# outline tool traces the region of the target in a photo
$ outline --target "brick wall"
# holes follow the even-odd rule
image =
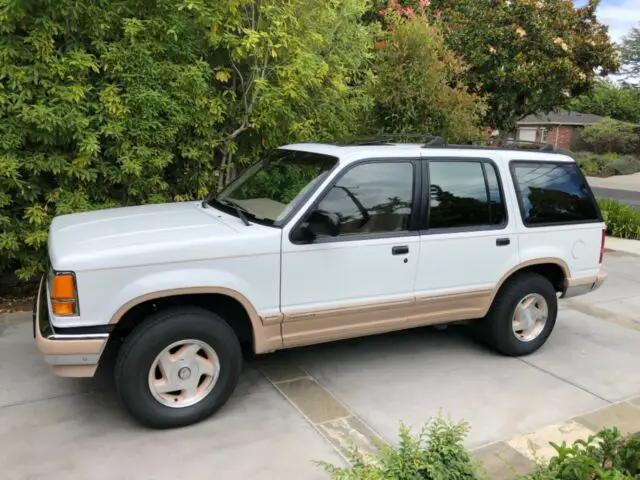
[[[572,145],[574,133],[574,127],[568,126],[562,126],[556,127],[554,126],[549,129],[547,133],[546,142],[553,145],[563,149],[570,149]]]
[[[536,133],[536,142],[543,142],[542,137],[543,128],[547,130],[546,138],[544,143],[550,144],[562,149],[571,149],[574,141],[575,133],[575,128],[571,126],[538,126]]]

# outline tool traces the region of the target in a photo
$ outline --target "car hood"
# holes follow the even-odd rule
[[[199,202],[183,202],[108,209],[60,216],[53,220],[49,234],[49,253],[52,266],[57,270],[75,270],[106,268],[169,262],[194,260],[206,250],[208,258],[229,253],[211,249],[215,244],[230,243],[238,236],[240,228],[249,229],[237,218],[212,208],[203,208]],[[252,225],[250,234],[254,235],[266,227]]]

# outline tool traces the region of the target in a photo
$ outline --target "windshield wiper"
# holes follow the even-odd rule
[[[246,216],[243,210],[235,201],[227,199],[223,199],[225,200],[220,201],[221,203],[226,204],[230,206],[235,210],[238,215],[238,216],[243,222],[246,226],[250,226],[251,225]]]

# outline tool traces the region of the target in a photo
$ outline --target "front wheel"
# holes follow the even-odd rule
[[[235,333],[221,317],[206,310],[190,307],[182,307],[159,312],[149,317],[127,337],[120,351],[115,368],[115,382],[122,403],[135,419],[147,426],[154,428],[171,428],[184,426],[198,422],[210,416],[226,402],[236,387],[241,370],[242,356],[240,345]]]
[[[523,356],[537,351],[548,339],[554,328],[557,315],[557,297],[554,287],[548,279],[536,273],[524,273],[508,280],[499,293],[487,316],[478,326],[481,331],[481,336],[490,346],[504,355],[513,356]]]

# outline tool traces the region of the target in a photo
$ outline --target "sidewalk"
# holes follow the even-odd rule
[[[632,191],[636,192],[640,192],[640,173],[636,173],[629,175],[619,175],[605,178],[593,177],[590,176],[586,177],[588,182],[591,187],[607,189]]]

